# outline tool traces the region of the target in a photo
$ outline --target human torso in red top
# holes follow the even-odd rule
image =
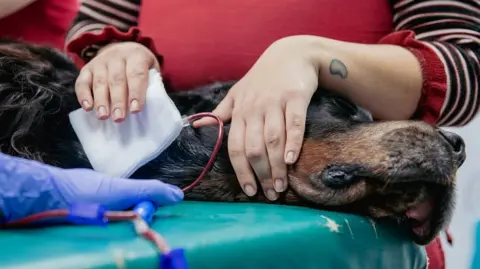
[[[71,23],[75,16],[78,9],[78,0],[37,0],[28,6],[17,12],[0,20],[0,37],[7,37],[17,39],[21,39],[33,43],[50,45],[63,50],[66,35]]]
[[[143,35],[152,38],[159,53],[164,56],[163,74],[168,83],[178,90],[189,89],[215,81],[237,80],[244,75],[268,46],[276,40],[286,36],[304,34],[321,36],[346,41],[362,43],[374,43],[392,31],[392,15],[388,0],[373,0],[351,1],[347,4],[338,5],[337,1],[327,0],[302,0],[302,6],[296,0],[214,0],[202,1],[180,0],[166,0],[164,1],[143,1],[139,22],[139,27]]]
[[[163,68],[162,72],[166,82],[171,84],[172,88],[178,90],[190,89],[216,81],[238,80],[244,75],[271,43],[283,37],[302,34],[315,35],[344,41],[375,44],[383,37],[392,32],[392,12],[388,0],[374,0],[350,1],[346,4],[339,5],[337,1],[327,0],[302,0],[302,6],[296,0],[214,0],[202,1],[180,0],[166,0],[164,1],[143,1],[140,14],[139,25],[142,35],[153,39],[156,49],[164,58]],[[432,263],[429,268],[445,268],[439,238],[427,248]]]

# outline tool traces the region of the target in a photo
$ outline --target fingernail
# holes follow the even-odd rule
[[[284,190],[284,181],[281,179],[276,179],[274,182],[274,187],[277,192],[283,192]]]
[[[286,163],[289,164],[293,164],[294,162],[294,160],[295,156],[293,151],[289,151],[286,156]]]
[[[269,189],[266,191],[266,195],[269,200],[273,201],[277,199],[278,197],[278,196],[277,192],[273,189]]]
[[[140,110],[139,102],[136,100],[132,100],[130,107],[130,110],[132,113],[137,112]]]
[[[113,112],[114,120],[115,121],[116,121],[122,118],[123,116],[122,110],[120,108],[116,108],[116,110],[115,108]]]
[[[184,193],[179,187],[172,185],[167,184],[167,185],[173,192],[173,193],[177,199],[183,199],[184,197]]]
[[[244,190],[246,195],[248,196],[252,196],[255,195],[256,192],[252,185],[248,184],[244,186]]]
[[[82,106],[84,110],[89,110],[90,109],[90,105],[88,101],[84,100],[82,103]]]
[[[100,106],[98,109],[97,114],[98,118],[103,119],[107,116],[107,112],[105,107],[104,106]]]

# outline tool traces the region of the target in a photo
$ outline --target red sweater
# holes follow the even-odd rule
[[[338,4],[339,0],[215,0],[205,1],[177,0],[173,1],[141,0],[84,0],[76,20],[67,37],[68,50],[88,61],[102,45],[117,40],[137,41],[147,46],[159,56],[163,57],[163,76],[176,90],[190,89],[213,81],[238,80],[243,76],[266,48],[274,41],[285,36],[301,34],[315,35],[352,42],[372,44],[378,42],[403,46],[412,51],[422,64],[424,83],[422,100],[419,105],[417,116],[425,121],[442,125],[464,125],[472,119],[480,106],[479,97],[480,59],[480,5],[478,0],[423,1],[419,0],[374,0],[350,1],[346,4]],[[444,261],[438,239],[427,248],[430,259],[430,268],[444,268]]]
[[[66,35],[69,28],[78,11],[78,0],[37,0],[28,6],[0,20],[0,37],[7,37],[15,39],[21,39],[29,42],[53,46],[59,49],[63,49]]]

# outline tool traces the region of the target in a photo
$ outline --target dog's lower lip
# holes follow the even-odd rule
[[[407,210],[406,214],[409,219],[413,219],[421,223],[422,223],[428,220],[432,213],[433,208],[435,202],[433,197],[427,197],[427,198],[411,207]]]

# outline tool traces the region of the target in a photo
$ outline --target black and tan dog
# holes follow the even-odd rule
[[[308,111],[306,132],[302,152],[297,163],[289,167],[289,188],[276,203],[298,205],[364,214],[376,218],[390,218],[410,226],[414,240],[420,244],[425,244],[432,240],[449,220],[453,209],[456,172],[465,159],[465,147],[461,137],[417,121],[397,121],[373,122],[369,114],[346,99],[324,90],[319,90],[312,99]],[[50,49],[2,39],[0,43],[0,135],[0,150],[5,153],[37,160],[63,168],[91,168],[79,142],[69,123],[68,113],[79,108],[74,91],[74,83],[79,71],[70,60],[59,52]],[[198,129],[185,128],[178,139],[162,154],[136,172],[132,178],[161,178],[169,183],[184,187],[191,183],[199,174],[209,158],[217,136],[217,127],[206,127]],[[269,202],[261,195],[251,198],[243,194],[228,158],[227,145],[225,140],[212,169],[201,183],[186,195],[186,199],[207,201],[256,202]],[[175,93],[170,95],[184,116],[212,110],[226,94],[231,84],[210,85],[190,92]]]

